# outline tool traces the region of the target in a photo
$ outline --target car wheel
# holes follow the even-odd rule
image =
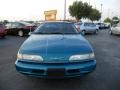
[[[18,31],[18,35],[21,37],[23,37],[24,34],[23,31],[19,30],[21,31]]]
[[[5,36],[0,36],[3,38],[5,38]]]
[[[110,29],[109,33],[111,36],[113,34],[111,30]]]
[[[81,33],[83,34],[81,35],[85,35],[86,33],[84,29]]]
[[[98,30],[95,30],[94,34],[98,34]]]

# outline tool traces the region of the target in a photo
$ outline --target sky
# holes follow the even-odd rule
[[[19,21],[17,20],[35,20],[33,21],[38,20],[36,21],[40,20],[44,20],[44,11],[49,10],[57,10],[57,19],[59,19],[59,20],[64,18],[64,0],[0,0],[0,20]],[[95,8],[96,8],[101,11],[101,4],[103,4],[102,9],[103,14],[102,15],[102,19],[103,19],[109,16],[109,17],[118,16],[120,15],[120,9],[119,0],[82,0],[80,1],[87,2]],[[75,1],[77,0],[65,0],[67,1],[67,10],[66,8],[67,16],[66,14],[67,19],[70,19],[71,17],[69,14],[68,9],[69,5],[70,5]],[[78,0],[79,1],[81,0]]]

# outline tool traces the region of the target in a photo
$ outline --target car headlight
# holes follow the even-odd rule
[[[82,60],[91,59],[95,58],[95,57],[94,53],[89,53],[91,54],[84,54],[78,55],[74,55],[69,58],[69,61],[78,61]]]
[[[33,55],[23,54],[19,54],[18,52],[17,57],[17,59],[22,59],[29,60],[42,61],[43,61],[43,58],[41,56],[37,55]]]

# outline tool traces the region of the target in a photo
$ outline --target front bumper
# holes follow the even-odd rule
[[[120,31],[116,30],[112,30],[112,33],[118,35],[120,35]]]
[[[6,32],[0,32],[0,36],[5,36],[6,34]]]
[[[81,76],[88,73],[92,72],[96,67],[96,60],[93,60],[82,62],[66,63],[41,63],[25,62],[17,60],[15,63],[16,69],[18,71],[23,74],[31,76],[46,78],[57,78],[72,77]],[[58,70],[62,69],[61,70],[65,69],[64,70],[64,74],[63,76],[57,75],[59,74],[51,76],[48,75],[48,71],[49,69]]]

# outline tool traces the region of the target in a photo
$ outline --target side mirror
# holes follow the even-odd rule
[[[32,35],[32,32],[29,32],[28,34],[29,36]]]

